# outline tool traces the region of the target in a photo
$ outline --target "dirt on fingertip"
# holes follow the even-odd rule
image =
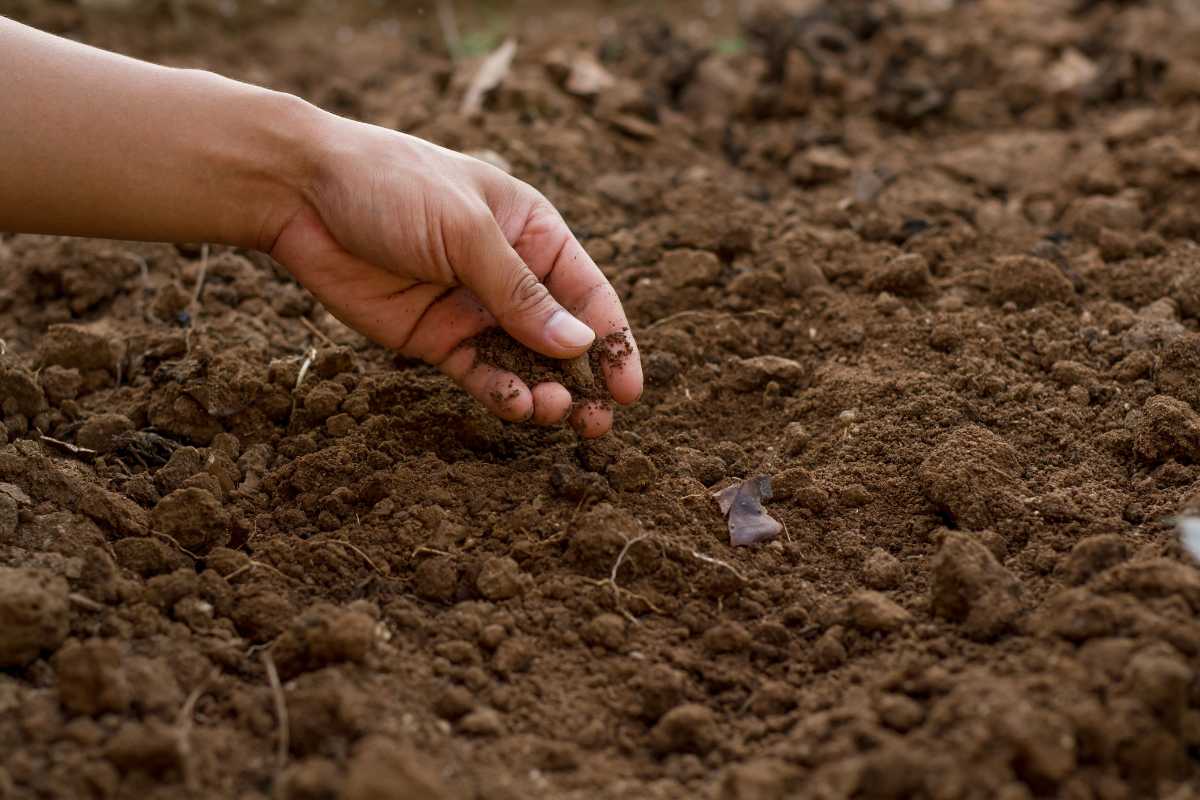
[[[626,331],[616,331],[597,338],[586,353],[574,359],[563,360],[547,357],[524,346],[501,328],[493,327],[463,343],[464,347],[474,347],[476,363],[489,365],[516,375],[531,388],[539,383],[552,382],[561,384],[569,391],[576,403],[587,402],[611,405],[612,397],[606,383],[604,368],[619,370],[634,353]]]

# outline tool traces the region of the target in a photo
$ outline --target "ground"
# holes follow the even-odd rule
[[[641,346],[649,387],[603,440],[497,422],[430,368],[399,360],[339,326],[265,256],[225,249],[13,236],[0,237],[0,442],[0,797],[477,798],[1194,798],[1200,775],[1200,573],[1175,536],[1175,518],[1200,508],[1200,16],[1191,0],[865,0],[733,8],[731,3],[458,7],[456,37],[429,8],[372,3],[5,2],[0,11],[105,47],[293,90],[328,108],[499,160],[549,195],[619,290]],[[774,542],[734,548],[711,491],[764,474],[774,483],[766,509],[787,527]],[[507,31],[518,35],[514,65],[473,118],[459,112],[476,66]]]

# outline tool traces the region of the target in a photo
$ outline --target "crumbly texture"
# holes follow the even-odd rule
[[[1172,519],[1200,513],[1200,144],[1195,2],[926,2],[722,3],[715,21],[688,3],[524,3],[507,19],[504,3],[454,3],[465,42],[507,20],[520,43],[510,74],[473,120],[458,111],[478,60],[448,58],[432,3],[49,2],[0,0],[0,12],[136,55],[217,70],[304,94],[327,108],[469,151],[494,150],[556,205],[616,289],[636,335],[648,384],[604,439],[584,442],[568,428],[502,424],[434,368],[400,359],[340,327],[265,257],[212,247],[201,301],[191,309],[200,247],[0,235],[0,568],[0,618],[0,798],[566,798],[741,799],[1178,798],[1200,783],[1200,573],[1179,546]],[[766,511],[787,526],[773,541],[735,549],[711,491],[760,474],[773,478]],[[616,82],[593,98],[565,90],[578,54],[589,54]],[[289,726],[286,764],[276,761],[279,726],[264,653],[278,670]],[[507,349],[519,374],[568,379],[561,369]],[[595,65],[583,64],[570,86],[597,85]],[[101,451],[82,458],[36,432]]]
[[[633,354],[626,331],[616,331],[597,338],[585,355],[573,360],[560,360],[546,357],[522,345],[500,328],[491,328],[463,344],[476,350],[476,362],[491,365],[512,373],[523,380],[530,387],[542,382],[557,382],[569,390],[575,402],[596,402],[607,404],[613,402],[605,381],[603,369],[605,365],[614,370],[620,370]]]

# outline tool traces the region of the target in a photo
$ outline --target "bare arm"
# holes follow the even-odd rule
[[[583,353],[599,334],[613,351],[628,354],[606,365],[606,380],[614,400],[630,404],[641,394],[642,373],[633,338],[614,290],[546,198],[530,186],[482,162],[400,133],[330,115],[297,98],[202,72],[160,67],[67,41],[0,17],[0,230],[166,241],[210,241],[264,250],[274,256],[335,315],[379,343],[437,366],[500,417],[555,425],[567,418],[585,436],[601,435],[611,427],[611,410],[597,404],[573,407],[569,393],[557,382],[528,387],[514,376],[478,362],[466,341],[497,323],[525,345],[553,358],[569,358]]]
[[[257,248],[272,229],[314,169],[304,140],[315,132],[315,110],[298,99],[203,72],[157,66],[79,44],[0,18],[0,129],[0,229],[145,240],[210,241]]]

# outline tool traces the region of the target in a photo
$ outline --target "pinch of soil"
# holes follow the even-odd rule
[[[597,338],[585,356],[570,360],[558,360],[547,357],[528,349],[499,328],[491,328],[463,343],[476,349],[476,362],[490,365],[512,373],[523,380],[530,388],[541,382],[554,382],[562,384],[572,395],[575,401],[596,401],[605,403],[611,400],[604,378],[602,366],[606,364],[613,369],[620,369],[633,354],[625,331],[618,331]],[[505,401],[504,396],[493,398],[500,402]]]
[[[64,579],[42,570],[0,567],[0,668],[22,667],[37,658],[41,652],[55,650],[66,638],[69,627],[68,585]]]
[[[1147,401],[1134,428],[1134,451],[1139,458],[1151,464],[1163,462],[1171,458],[1187,462],[1200,461],[1200,417],[1187,403],[1165,395],[1156,395]]]

